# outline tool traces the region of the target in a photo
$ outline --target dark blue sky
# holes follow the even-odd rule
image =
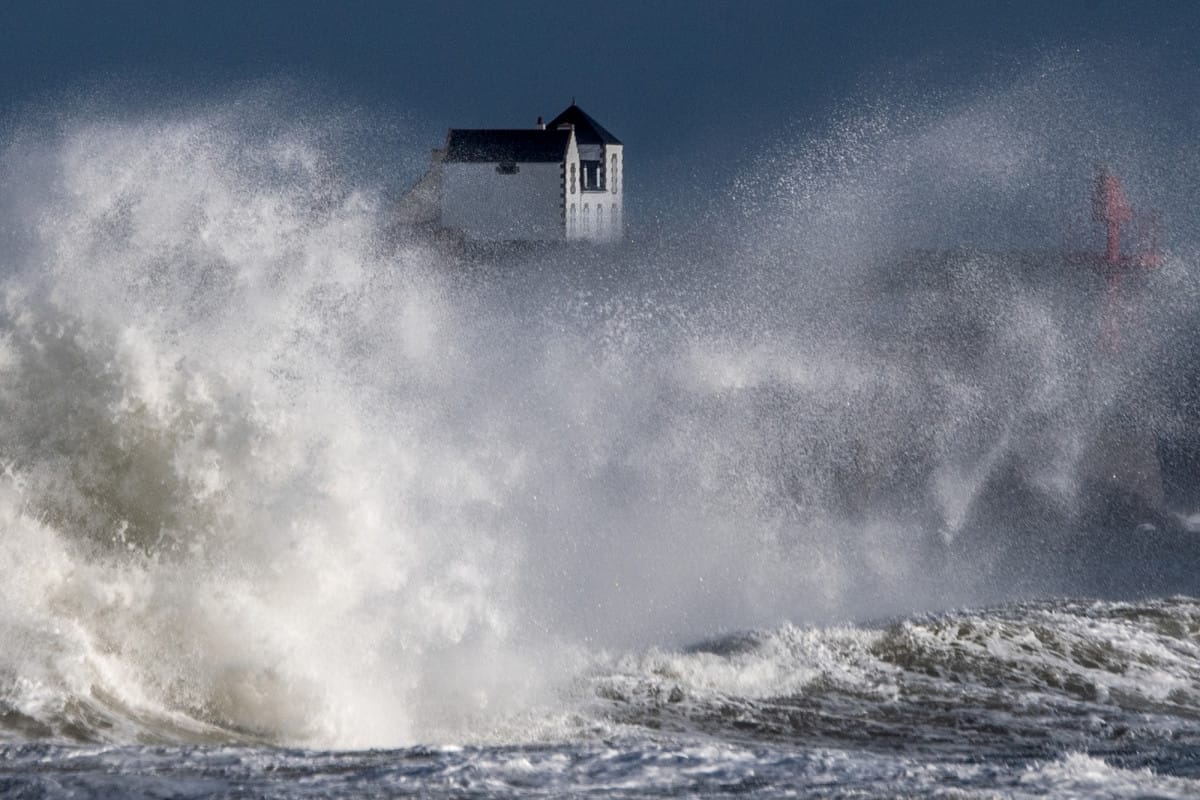
[[[1115,2],[1108,0],[1044,2],[775,2],[663,2],[620,0],[584,4],[552,2],[288,2],[139,2],[135,1],[0,3],[0,115],[10,119],[98,87],[122,86],[121,101],[132,107],[179,103],[263,80],[285,80],[313,91],[314,104],[330,97],[406,120],[411,138],[437,145],[446,127],[520,127],[559,110],[574,97],[626,142],[632,164],[642,163],[641,175],[685,180],[718,159],[746,157],[730,145],[741,129],[805,136],[848,99],[899,94],[945,98],[997,81],[1048,55],[1081,51],[1116,61],[1135,60],[1187,103],[1198,96],[1200,3]]]

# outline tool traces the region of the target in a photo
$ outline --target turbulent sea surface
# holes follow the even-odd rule
[[[554,796],[598,794],[615,797],[780,795],[839,796],[1194,797],[1200,782],[1200,602],[1184,598],[1136,603],[1054,601],[908,619],[881,625],[778,629],[720,639],[684,650],[658,650],[596,662],[574,680],[574,709],[535,741],[355,751],[294,749],[237,744],[72,745],[32,740],[4,747],[0,785],[10,797],[73,793],[77,796],[199,797],[214,794],[275,797],[379,796]],[[130,716],[94,698],[93,734],[109,729],[102,715]],[[149,724],[131,738],[174,739],[183,732]]]
[[[1090,83],[1066,68],[940,112],[847,114],[809,144],[761,142],[761,155],[724,197],[682,225],[635,227],[622,247],[463,251],[396,226],[393,196],[357,172],[353,116],[305,114],[303,101],[268,90],[158,116],[116,118],[86,107],[6,131],[0,161],[0,790],[5,797],[676,796],[1196,797],[1200,792],[1199,344],[1194,155],[1172,153],[1170,171],[1156,169],[1154,142],[1125,133],[1118,105],[1078,88]],[[1119,307],[1105,306],[1103,279],[1063,254],[1099,246],[1088,204],[1095,160],[1115,165],[1135,205],[1152,196],[1170,233],[1161,266],[1128,283]],[[1097,347],[1102,333],[1120,324],[1120,347]]]

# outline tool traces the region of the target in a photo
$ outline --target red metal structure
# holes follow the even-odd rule
[[[1120,246],[1120,231],[1121,225],[1132,221],[1133,215],[1119,179],[1103,168],[1097,178],[1093,201],[1093,218],[1106,226],[1107,242],[1105,261],[1108,265],[1117,265],[1121,263]]]
[[[1081,259],[1104,276],[1107,284],[1105,309],[1100,345],[1105,351],[1116,352],[1121,334],[1119,317],[1124,306],[1121,289],[1122,280],[1125,276],[1158,266],[1161,260],[1159,249],[1159,224],[1153,214],[1148,217],[1137,217],[1130,206],[1119,179],[1106,168],[1101,168],[1096,180],[1092,203],[1092,215],[1094,220],[1103,224],[1106,231],[1106,247],[1103,256],[1088,254]],[[1121,253],[1122,226],[1134,234],[1134,251],[1127,254]]]

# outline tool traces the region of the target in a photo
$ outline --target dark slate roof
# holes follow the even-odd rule
[[[543,162],[561,162],[565,157],[570,137],[570,131],[527,129],[499,129],[492,130],[450,129],[443,162],[513,162],[520,163]]]
[[[554,129],[562,123],[569,123],[574,125],[577,142],[582,145],[593,144],[603,144],[622,145],[620,141],[579,107],[573,103],[547,124],[547,129]]]

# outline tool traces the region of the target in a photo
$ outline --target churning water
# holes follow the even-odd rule
[[[319,124],[261,123],[263,98],[136,121],[86,113],[7,134],[0,168],[0,787],[14,795],[255,796],[813,794],[1193,796],[1200,790],[1200,612],[1194,520],[1194,232],[1168,213],[1194,189],[1195,163],[1177,159],[1163,191],[1172,239],[1164,264],[1131,291],[1120,353],[1096,353],[1102,282],[1062,259],[1066,215],[1086,207],[1093,160],[1116,162],[1136,203],[1162,177],[1116,125],[1092,149],[1061,144],[1091,107],[1062,75],[922,119],[877,112],[840,121],[825,140],[769,151],[725,199],[680,231],[644,232],[622,248],[463,254],[395,228],[384,193],[345,175],[335,141]]]

